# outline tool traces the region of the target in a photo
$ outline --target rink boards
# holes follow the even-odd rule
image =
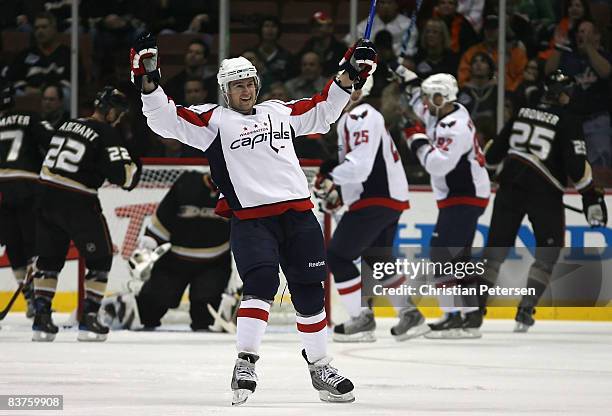
[[[156,205],[162,198],[167,190],[158,188],[150,189],[137,189],[129,193],[113,188],[104,188],[102,199],[103,210],[108,221],[116,251],[109,279],[108,292],[115,292],[121,290],[128,277],[126,261],[134,248],[137,239],[142,233]],[[411,208],[403,213],[395,243],[401,246],[427,246],[436,220],[437,208],[432,194],[428,187],[412,187],[410,199]],[[587,226],[583,215],[566,209],[566,245],[574,247],[603,247],[612,245],[612,231],[610,227],[602,229],[591,229]],[[54,308],[58,311],[72,311],[76,304],[77,276],[78,263],[76,250],[71,250],[65,267],[60,275],[57,293],[54,302]],[[539,312],[540,318],[562,319],[612,320],[612,308],[567,308]],[[4,247],[0,247],[0,305],[5,305],[16,286],[4,252]],[[492,212],[493,198],[480,219],[473,247],[483,247]],[[533,236],[529,222],[525,219],[520,231],[517,246],[529,245]],[[582,204],[580,194],[568,194],[563,198],[566,204],[581,208]],[[510,318],[514,311],[510,308],[499,308],[490,314],[490,317]],[[389,315],[394,312],[389,308],[379,308],[378,314]],[[429,312],[433,315],[439,313],[433,301]],[[15,311],[24,308],[21,301],[15,305]],[[608,195],[606,199],[608,206],[612,206],[612,196]],[[137,210],[131,209],[135,206],[142,208]]]

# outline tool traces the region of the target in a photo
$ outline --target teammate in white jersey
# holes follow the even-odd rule
[[[288,102],[272,100],[255,105],[260,85],[255,67],[244,58],[225,59],[216,77],[228,107],[208,104],[186,108],[174,104],[159,85],[160,77],[155,40],[150,34],[139,39],[131,52],[132,80],[142,92],[143,112],[151,129],[163,137],[173,138],[204,151],[210,163],[212,178],[223,194],[217,206],[217,212],[231,217],[231,247],[243,284],[243,296],[237,318],[237,346],[238,354],[232,380],[233,404],[243,404],[255,389],[257,381],[255,367],[270,308],[279,285],[279,264],[284,271],[297,315],[296,322],[303,346],[302,355],[307,362],[313,385],[322,401],[353,402],[353,384],[330,365],[326,347],[327,328],[322,281],[326,278],[324,242],[320,227],[313,213],[308,184],[292,145],[292,138],[313,133],[325,133],[340,115],[348,100],[351,86],[361,87],[376,65],[376,53],[371,42],[361,41],[347,51],[339,66],[339,75],[328,82],[323,91],[311,98]]]
[[[344,204],[349,208],[337,225],[327,251],[329,266],[342,301],[350,317],[348,321],[334,327],[334,340],[340,342],[375,342],[375,320],[371,309],[362,307],[362,281],[361,272],[354,263],[368,249],[372,249],[368,260],[394,262],[393,243],[401,213],[409,208],[407,179],[401,160],[383,115],[366,100],[373,83],[373,78],[369,78],[362,89],[352,94],[351,101],[336,126],[338,135],[338,160],[324,163],[321,168],[315,183],[315,194],[324,200],[324,206],[331,208]],[[407,298],[398,296],[390,299],[400,315],[400,323],[390,330],[399,341],[418,336],[429,330],[422,315]],[[392,275],[383,280],[384,287],[396,287],[406,282],[404,276]],[[342,198],[338,193],[337,186],[341,187]],[[362,267],[370,267],[366,262],[362,262]]]
[[[422,81],[419,95],[415,95],[412,104],[417,118],[404,129],[404,135],[408,145],[431,177],[431,185],[440,211],[430,245],[432,262],[465,262],[471,259],[471,248],[475,234],[478,219],[486,207],[490,193],[490,181],[484,165],[484,159],[477,140],[475,127],[466,108],[456,102],[458,89],[456,80],[451,74],[435,74]],[[441,295],[438,300],[446,315],[441,321],[430,325],[432,331],[424,336],[431,338],[476,338],[481,336],[478,329],[482,321],[482,313],[478,308],[477,299],[465,298],[455,300],[452,295]],[[466,287],[476,287],[475,277],[461,279],[451,276],[437,276],[437,284],[441,286],[460,285]],[[414,74],[400,66],[405,80],[417,78]]]

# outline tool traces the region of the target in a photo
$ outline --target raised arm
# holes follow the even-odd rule
[[[348,49],[339,64],[339,75],[328,82],[322,92],[317,94],[312,97],[285,103],[285,105],[291,108],[290,121],[296,136],[300,136],[315,133],[325,133],[330,130],[330,125],[339,118],[350,97],[350,88],[360,89],[368,78],[376,70],[377,56],[374,46],[370,41],[361,40]]]
[[[150,34],[146,34],[138,38],[134,46],[130,51],[131,79],[138,90],[142,92],[143,113],[147,118],[147,123],[153,131],[163,137],[176,139],[186,144],[204,151],[208,148],[218,133],[218,128],[211,126],[211,120],[214,111],[218,106],[211,105],[195,106],[188,108],[177,106],[166,95],[160,85],[160,74],[157,47],[155,37]]]

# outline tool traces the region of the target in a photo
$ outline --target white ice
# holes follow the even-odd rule
[[[378,342],[369,344],[328,344],[336,366],[356,384],[356,402],[349,404],[330,404],[319,402],[300,354],[298,334],[274,327],[266,334],[257,368],[259,383],[255,393],[243,407],[231,408],[229,387],[235,354],[232,335],[178,332],[182,327],[173,326],[162,332],[112,332],[106,343],[77,343],[75,330],[61,330],[54,343],[33,343],[28,321],[21,314],[13,313],[0,323],[0,394],[64,394],[64,411],[0,412],[9,416],[20,414],[63,415],[247,415],[251,416],[336,415],[612,415],[612,323],[538,321],[528,334],[513,334],[511,321],[486,321],[483,339],[447,341],[419,339],[398,343],[388,334],[392,319],[378,319]],[[56,323],[66,318],[57,313]]]

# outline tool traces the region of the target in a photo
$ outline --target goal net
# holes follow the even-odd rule
[[[146,158],[143,162],[143,169],[139,185],[129,193],[107,182],[99,191],[99,198],[110,229],[115,254],[109,277],[108,293],[115,293],[125,290],[127,282],[130,278],[127,265],[127,261],[137,247],[139,239],[142,235],[158,205],[180,175],[186,171],[209,172],[209,167],[206,159]],[[270,316],[270,323],[285,324],[293,323],[295,311],[292,306],[290,294],[286,288],[286,280],[279,269],[281,283]],[[170,311],[165,322],[189,322],[188,307],[188,297],[185,295],[178,311]],[[300,160],[301,165],[310,183],[318,171],[319,160]],[[315,209],[314,211],[320,222],[326,241],[331,237],[331,217]],[[331,318],[331,289],[329,275],[325,284],[326,292],[326,314]],[[80,267],[79,280],[79,298],[82,300],[84,272],[84,267]],[[233,279],[239,278],[234,265],[233,270]]]

